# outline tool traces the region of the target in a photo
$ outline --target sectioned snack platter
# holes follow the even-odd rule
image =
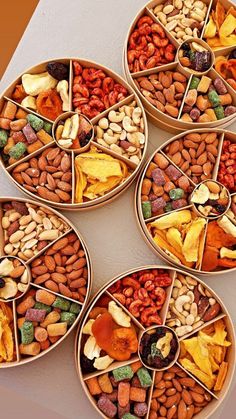
[[[131,184],[141,167],[146,152],[148,131],[146,118],[141,101],[130,86],[118,75],[106,68],[93,62],[75,58],[64,58],[44,62],[27,70],[7,88],[0,100],[0,160],[5,171],[21,190],[33,197],[45,203],[61,209],[88,209],[112,200]]]
[[[200,274],[216,274],[236,270],[236,216],[236,192],[235,164],[236,158],[236,136],[233,132],[217,129],[187,131],[170,139],[153,153],[138,180],[136,189],[135,204],[138,223],[145,238],[152,249],[170,263]]]
[[[232,123],[236,116],[236,76],[235,67],[236,31],[235,5],[227,0],[186,0],[155,0],[148,3],[136,16],[130,28],[125,42],[123,62],[125,76],[139,95],[153,123],[162,128],[175,133],[188,129],[210,127],[224,127]]]
[[[13,367],[32,361],[45,354],[62,342],[78,322],[89,296],[92,277],[90,257],[85,242],[72,224],[62,215],[46,206],[34,201],[19,198],[1,197],[0,202],[0,344],[0,368]]]
[[[226,309],[215,293],[199,279],[180,270],[163,266],[154,265],[133,269],[118,276],[112,280],[97,293],[87,309],[77,333],[75,348],[75,358],[78,374],[85,392],[95,409],[105,418],[135,419],[143,417],[153,419],[160,417],[175,418],[190,417],[203,418],[208,417],[214,412],[222,401],[229,388],[234,371],[235,361],[235,338],[232,322]]]

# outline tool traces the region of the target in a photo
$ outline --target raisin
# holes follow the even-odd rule
[[[50,62],[49,64],[48,62],[46,69],[51,76],[58,80],[67,80],[69,77],[69,66],[63,63],[57,62]]]

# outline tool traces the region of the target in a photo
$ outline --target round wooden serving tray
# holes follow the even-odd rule
[[[4,333],[5,328],[2,316],[6,313],[11,317],[8,321],[11,332],[11,337],[5,337],[1,343],[1,357],[0,368],[14,367],[34,361],[46,354],[63,341],[77,324],[87,303],[90,293],[92,278],[92,267],[89,252],[83,238],[70,221],[61,214],[45,205],[32,200],[10,197],[0,197],[0,248],[1,262],[3,257],[8,258],[15,256],[22,261],[30,272],[30,280],[29,287],[26,293],[19,297],[12,298],[10,302],[4,302],[3,298],[0,303],[1,319],[1,327]],[[21,330],[25,322],[33,328],[33,334],[28,342],[22,343],[22,335]],[[13,345],[13,352],[6,360],[2,355],[7,343]],[[28,317],[40,313],[44,318],[37,322]],[[64,326],[64,330],[55,335],[56,331],[49,331],[50,327],[60,328],[60,324]],[[16,242],[14,234],[25,234]],[[49,317],[53,314],[58,317],[53,319]],[[79,279],[80,284],[71,282]],[[68,315],[72,319],[65,319]],[[44,333],[40,338],[39,333]]]
[[[236,135],[232,132],[220,129],[200,129],[187,131],[172,138],[165,143],[154,152],[150,158],[138,180],[135,193],[135,208],[138,224],[143,236],[153,251],[170,263],[188,270],[193,273],[214,275],[234,271],[235,267],[234,260],[227,257],[220,256],[220,248],[225,247],[235,250],[234,237],[235,233],[231,232],[232,236],[227,232],[233,241],[224,245],[216,244],[217,261],[216,266],[208,268],[207,259],[205,256],[205,250],[215,246],[214,237],[216,233],[208,234],[209,225],[214,222],[217,227],[217,221],[223,220],[229,220],[231,226],[234,230],[235,222],[235,218],[232,211],[232,207],[235,201],[235,181],[233,180],[232,189],[228,187],[227,180],[228,172],[226,167],[225,176],[219,175],[220,167],[225,164],[224,158],[225,154],[225,146],[228,142],[233,146],[236,142]],[[176,248],[166,238],[166,234],[170,226],[159,230],[157,225],[155,231],[155,221],[164,219],[171,214],[177,214],[184,210],[190,211],[192,218],[198,217],[199,220],[204,218],[194,212],[194,207],[190,200],[192,191],[203,180],[219,180],[219,176],[222,182],[230,193],[231,201],[231,207],[224,217],[220,216],[216,219],[206,219],[206,223],[202,232],[201,239],[197,245],[198,249],[198,259],[193,263],[187,263],[185,258],[182,260],[183,252],[179,252],[175,253]],[[152,187],[146,196],[142,189],[147,181],[151,186],[152,178],[152,170],[159,167],[156,155],[160,155],[167,159],[170,166],[175,168],[182,181],[187,179],[192,190],[185,190],[184,201],[180,206],[176,204],[168,197],[169,193],[166,188],[171,180],[166,178],[165,183],[161,188],[154,184],[155,193]],[[196,160],[199,158],[198,150],[201,142],[204,149],[200,154],[206,155],[206,163],[210,164],[210,169],[208,173],[204,175],[204,170],[207,166],[197,165],[197,160],[191,172],[192,163],[187,164],[184,155],[189,159],[189,152],[191,148],[183,146],[182,152],[180,144],[195,145],[187,142],[190,139],[200,135],[207,136],[214,135],[216,139],[214,142],[215,146],[213,149],[215,156],[209,155],[209,146],[208,139],[195,143]],[[155,212],[151,211],[151,216],[145,219],[142,208],[144,201],[154,202],[159,200],[163,196],[162,187],[165,193],[164,197],[171,205],[168,210],[161,208]],[[186,231],[184,232],[183,226],[180,222],[180,226],[174,225],[180,233],[184,244]],[[197,235],[195,233],[192,240],[192,249],[194,245]],[[195,167],[200,168],[200,174],[194,173]],[[177,147],[175,153],[171,155],[173,147]],[[178,181],[174,180],[175,188],[178,188]],[[165,169],[160,169],[164,173]],[[179,156],[181,160],[177,161]],[[196,178],[196,175],[201,177]]]
[[[160,416],[164,410],[166,414],[172,409],[176,411],[176,417],[181,417],[180,397],[183,391],[194,391],[194,387],[198,394],[205,394],[200,402],[182,403],[187,412],[191,409],[193,418],[209,418],[216,410],[224,399],[229,389],[234,372],[235,362],[235,338],[233,325],[226,308],[214,291],[196,277],[178,269],[157,265],[152,265],[135,268],[116,276],[97,293],[89,304],[78,329],[75,344],[75,361],[79,379],[88,398],[98,413],[104,418],[112,417],[117,418],[125,414],[131,414],[136,418],[143,417],[147,419]],[[137,351],[133,347],[133,352],[123,360],[110,360],[110,365],[103,369],[100,364],[100,369],[93,367],[93,362],[100,362],[101,357],[107,357],[105,346],[110,354],[109,350],[105,343],[106,327],[105,321],[102,327],[104,338],[100,344],[102,348],[97,347],[88,351],[89,342],[96,344],[98,336],[98,329],[93,329],[93,324],[102,316],[107,316],[112,313],[110,304],[121,310],[126,319],[130,319],[131,326],[136,332],[138,342],[145,331],[153,327],[165,325],[176,333],[180,351],[175,363],[171,368],[165,367],[158,370],[144,365],[140,358],[139,345]],[[223,327],[231,344],[225,352],[224,361],[228,368],[224,379],[219,387],[210,385],[211,389],[181,364],[185,355],[183,349],[183,342],[205,333],[213,334],[215,325]],[[175,317],[172,310],[178,298],[186,297],[195,294],[194,301],[200,321],[189,328],[181,332],[179,327],[184,316],[178,318],[179,314]],[[203,299],[218,307],[218,313],[211,316],[202,313],[201,307]],[[112,317],[121,333],[126,333],[124,324],[117,325],[117,321],[123,322],[121,311],[116,319],[113,312]],[[138,379],[145,370],[149,375],[149,384],[142,384]],[[174,399],[172,404],[167,403],[168,397],[179,392],[178,399]],[[121,394],[124,383],[126,387],[126,397],[124,402]],[[143,406],[145,414],[137,413],[139,405]],[[150,288],[152,284],[158,292],[155,297]],[[174,390],[168,394],[168,389],[176,386],[178,392]],[[110,332],[107,332],[107,342],[111,342],[112,337],[108,338]],[[182,381],[182,387],[178,388],[178,380]],[[122,377],[123,373],[132,374],[128,377]],[[214,378],[215,383],[218,375],[216,371]],[[141,296],[145,293],[146,297],[142,301]],[[209,320],[202,320],[205,315]],[[119,358],[120,353],[115,352]],[[189,390],[188,384],[192,386]],[[160,299],[164,293],[164,298]]]
[[[75,210],[92,209],[111,201],[128,187],[138,174],[143,164],[147,147],[148,129],[146,117],[141,101],[132,88],[117,74],[105,67],[94,62],[78,58],[56,58],[39,64],[25,71],[2,93],[0,101],[0,127],[7,131],[8,139],[14,137],[13,145],[20,141],[25,142],[27,148],[24,154],[18,159],[8,157],[8,142],[6,148],[2,145],[0,159],[2,166],[7,174],[21,190],[32,198],[36,198],[42,202],[60,209]],[[36,95],[37,90],[33,91],[34,97],[22,93],[22,79],[26,75],[39,75],[43,73],[48,74],[46,70],[47,65],[52,62],[66,65],[69,72],[67,83],[68,87],[68,101],[66,110],[61,111],[62,121],[64,113],[71,111],[82,113],[89,118],[95,130],[95,135],[87,145],[79,150],[67,149],[58,147],[55,138],[55,130],[53,125],[56,118],[49,118],[42,114],[38,97],[48,92],[40,90],[40,94]],[[77,199],[76,190],[78,176],[75,166],[76,156],[83,155],[92,151],[115,158],[125,166],[126,173],[120,182],[114,184],[107,192],[100,191],[92,196]],[[117,111],[127,105],[134,108],[139,108],[141,124],[136,126],[138,131],[143,132],[143,143],[135,146],[130,155],[120,146],[120,142],[105,144],[96,134],[96,128],[102,118],[107,118],[110,111]],[[27,144],[26,138],[22,138],[22,130],[20,126],[16,135],[10,126],[10,122],[15,123],[17,128],[19,119],[26,118],[29,114],[37,116],[45,123],[42,130],[36,133],[38,140],[31,144]],[[69,185],[61,185],[62,189],[58,191],[58,179],[60,182],[61,166],[51,167],[57,160],[56,149],[67,154],[70,163],[64,168],[64,172],[71,172],[62,178],[63,183],[64,179]],[[16,106],[17,110],[11,120],[5,117],[11,117],[5,108],[9,102],[11,106]],[[46,158],[51,149],[55,150],[55,159],[47,162]],[[42,132],[47,123],[51,124],[51,131],[49,135]],[[88,79],[89,91],[85,84],[85,79],[81,79],[85,70]],[[106,85],[107,95],[103,91],[103,80],[108,81]],[[32,175],[32,169],[39,169],[39,173]],[[100,178],[104,183],[105,179],[99,172]],[[89,106],[90,100],[93,100],[93,107]],[[123,131],[122,121],[117,124],[119,125]],[[126,133],[133,133],[135,129]],[[56,91],[57,85],[52,90]],[[77,75],[81,70],[81,75]],[[57,84],[61,81],[57,80]]]
[[[218,119],[210,122],[203,122],[182,120],[184,102],[188,92],[191,81],[195,75],[186,70],[186,67],[182,67],[179,62],[177,51],[183,41],[181,43],[174,35],[174,31],[169,31],[165,24],[162,23],[154,13],[154,9],[158,6],[167,3],[161,0],[152,0],[145,5],[136,15],[129,29],[125,42],[123,54],[123,69],[126,79],[139,95],[142,101],[148,116],[153,124],[172,133],[176,133],[195,128],[214,128],[212,127],[222,128],[232,124],[236,117],[236,113],[227,116],[222,119]],[[147,68],[137,71],[131,71],[129,67],[128,56],[128,49],[131,34],[136,30],[136,25],[140,18],[146,16],[152,19],[154,25],[158,24],[176,50],[172,62],[162,64],[160,63],[156,66]],[[178,105],[179,112],[177,117],[173,117],[165,111],[159,110],[152,101],[147,99],[150,92],[146,90],[145,95],[141,92],[139,83],[136,80],[142,81],[142,77],[147,77],[151,75],[158,75],[158,73],[168,71],[176,71],[181,73],[187,77],[187,87],[181,100],[180,106]],[[215,69],[215,62],[218,56],[223,56],[227,57],[236,47],[236,45],[216,48],[211,48],[208,44],[208,48],[211,52],[213,56],[213,64],[206,73],[205,75],[214,81],[217,77],[223,81],[228,92],[232,98],[232,105],[236,106],[236,93],[233,87],[225,80],[221,76]],[[212,11],[216,8],[217,1],[213,0],[202,0],[207,6],[207,11],[205,19],[201,21],[201,28],[198,42],[201,43],[205,42],[204,33]],[[221,0],[220,3],[224,6],[227,12],[231,8],[235,8],[235,4],[228,0]],[[146,49],[142,49],[141,45],[137,46],[138,55],[142,57],[147,53]],[[169,19],[174,21],[174,16],[170,15]],[[181,7],[187,7],[184,1]],[[153,55],[146,55],[151,59]],[[136,56],[136,60],[140,59]],[[151,40],[146,41],[151,43]],[[156,97],[150,96],[154,99]],[[168,15],[165,17],[168,19]]]

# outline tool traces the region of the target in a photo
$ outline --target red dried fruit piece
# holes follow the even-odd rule
[[[46,91],[39,94],[36,100],[36,104],[38,112],[49,119],[54,120],[62,113],[62,103],[61,99],[59,95],[56,91],[55,89],[50,89]]]

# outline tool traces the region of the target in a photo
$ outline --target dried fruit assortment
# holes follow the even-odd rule
[[[136,419],[144,417],[152,419],[176,417],[180,419],[184,417],[194,417],[207,406],[211,410],[210,402],[220,397],[226,386],[225,381],[232,373],[228,359],[234,360],[232,356],[234,340],[232,333],[233,327],[225,312],[225,308],[212,291],[195,277],[171,268],[152,266],[133,270],[117,277],[105,286],[93,299],[84,317],[77,336],[76,360],[79,374],[84,390],[104,418]],[[136,291],[139,283],[138,291],[144,296],[144,290],[155,292],[165,282],[166,297],[159,321],[146,323],[130,310],[126,300],[133,298],[137,301]],[[154,308],[157,314],[159,308],[154,306],[153,301],[147,295],[139,306],[139,312],[143,313]],[[159,284],[155,287],[154,276],[159,276]],[[135,286],[136,292],[131,291]],[[147,282],[143,283],[144,276]],[[207,408],[206,413],[211,412]]]
[[[132,25],[127,37],[124,52],[124,70],[128,80],[140,96],[149,115],[157,126],[159,122],[168,130],[182,131],[195,127],[214,127],[233,120],[236,116],[236,108],[234,54],[236,39],[235,31],[236,23],[236,12],[235,5],[228,2],[225,8],[220,1],[210,3],[205,1],[191,0],[163,0],[156,4],[151,1],[140,11]],[[216,51],[220,48],[220,54]]]
[[[185,70],[189,71],[194,74],[203,73],[210,69],[212,63],[212,59],[211,52],[198,42],[194,41],[185,41],[181,46],[178,51],[178,56],[180,64],[185,68]]]
[[[136,195],[138,212],[142,229],[155,250],[166,259],[174,264],[183,265],[193,271],[197,271],[202,273],[227,271],[236,267],[235,256],[235,212],[235,173],[234,175],[236,137],[230,131],[216,130],[189,131],[174,138],[161,147],[153,154],[140,177]]]
[[[34,357],[44,352],[65,337],[78,321],[89,295],[91,276],[91,267],[88,253],[84,242],[73,226],[53,210],[45,206],[41,206],[36,202],[15,198],[11,200],[0,198],[0,225],[1,243],[0,254],[0,322],[1,332],[0,357],[1,367],[16,366],[34,359]]]
[[[233,5],[229,7],[225,7],[222,0],[217,0],[216,4],[213,5],[210,13],[209,20],[207,24],[203,35],[209,45],[213,50],[217,50],[217,49],[231,46],[235,46],[236,42],[236,26],[235,9]]]
[[[0,161],[8,173],[22,190],[31,196],[61,209],[86,208],[104,203],[126,188],[137,175],[147,148],[147,123],[141,102],[127,83],[117,75],[99,65],[83,60],[64,59],[44,63],[31,69],[9,87],[2,98],[0,110]]]
[[[235,67],[236,61],[235,62],[236,56],[236,50],[234,47],[230,53],[230,54],[226,53],[226,55],[220,55],[216,57],[215,64],[215,68],[216,70],[224,80],[226,80],[229,85],[235,90],[236,90],[236,65]]]
[[[25,264],[20,260],[14,257],[4,257],[0,259],[0,299],[4,301],[5,300],[10,300],[22,296],[27,290],[30,278],[29,277],[29,273]]]

